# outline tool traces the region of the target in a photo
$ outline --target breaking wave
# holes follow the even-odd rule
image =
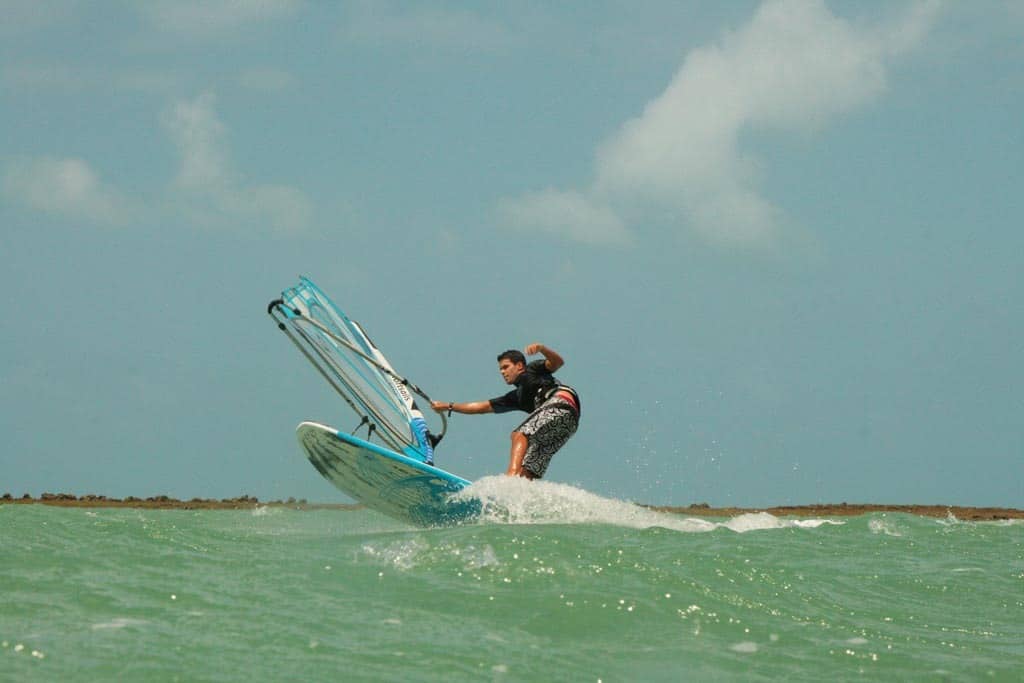
[[[767,513],[747,513],[719,522],[655,510],[630,502],[601,496],[567,484],[543,481],[531,481],[521,478],[498,475],[481,478],[453,497],[457,500],[480,500],[483,508],[478,521],[484,523],[513,524],[605,524],[637,529],[662,528],[688,533],[709,532],[724,528],[739,533],[762,530],[792,528],[815,528],[825,524],[844,524],[833,520],[821,519],[782,519]]]

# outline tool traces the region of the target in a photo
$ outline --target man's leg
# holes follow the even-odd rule
[[[517,431],[511,433],[512,444],[510,458],[510,463],[505,475],[514,476],[521,476],[530,479],[534,479],[535,475],[531,472],[523,468],[522,465],[528,446],[528,440],[527,436]]]

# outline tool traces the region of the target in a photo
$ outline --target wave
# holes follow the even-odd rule
[[[605,524],[636,529],[663,528],[688,533],[712,532],[721,528],[740,533],[763,530],[793,528],[816,528],[823,525],[844,523],[826,519],[782,519],[765,512],[742,514],[722,522],[715,522],[700,518],[653,510],[635,503],[601,496],[567,484],[544,481],[530,481],[522,478],[497,475],[482,478],[454,496],[455,500],[480,500],[483,509],[476,521],[480,523],[505,524]]]

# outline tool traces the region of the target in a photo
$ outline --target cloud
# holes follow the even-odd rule
[[[172,213],[184,215],[186,219],[200,226],[217,229],[235,227],[258,228],[267,227],[278,233],[292,233],[304,229],[310,222],[313,211],[311,202],[301,190],[282,184],[246,184],[232,165],[225,142],[227,131],[215,113],[213,93],[206,93],[193,100],[178,102],[165,113],[162,122],[180,154],[180,166],[167,197]],[[115,187],[103,181],[88,163],[82,159],[41,157],[32,159],[15,159],[6,164],[1,179],[3,196],[12,203],[54,215],[106,225],[122,225],[156,211],[154,205],[129,199]]]
[[[575,241],[598,245],[615,245],[626,244],[633,241],[623,222],[613,210],[578,192],[549,189],[529,194],[515,201],[504,201],[498,207],[506,225],[529,225],[543,232],[564,235]]]
[[[177,146],[181,159],[181,165],[176,182],[182,188],[199,192],[221,192],[233,182],[223,139],[226,130],[214,111],[214,94],[207,92],[190,101],[178,101],[163,118],[164,126]]]
[[[888,62],[920,44],[933,22],[937,3],[916,2],[901,16],[875,27],[859,26],[830,13],[822,0],[768,0],[762,4],[748,24],[723,36],[717,43],[691,51],[665,90],[597,150],[593,182],[585,191],[565,193],[574,197],[571,203],[586,203],[611,226],[615,215],[668,216],[671,222],[718,246],[749,247],[769,246],[778,240],[784,223],[783,213],[757,190],[762,162],[741,148],[741,133],[752,130],[766,131],[820,129],[837,116],[872,101],[886,91]],[[503,215],[516,217],[518,227],[560,231],[569,239],[588,241],[578,225],[566,219],[565,202],[545,201],[529,195],[501,206]],[[586,209],[577,205],[570,215],[586,215]],[[619,219],[623,231],[627,230],[625,218]]]
[[[138,5],[138,9],[155,27],[168,32],[199,38],[206,38],[230,33],[251,25],[265,22],[295,12],[302,3],[298,0],[152,0]]]
[[[84,160],[72,158],[45,158],[16,160],[7,164],[3,179],[3,194],[11,201],[42,212],[78,220],[85,220],[97,224],[119,226],[127,223],[131,214],[129,203],[116,189],[101,181],[96,172]]]
[[[214,94],[207,92],[192,100],[179,101],[164,114],[163,124],[179,151],[181,163],[174,185],[190,217],[201,225],[212,227],[258,223],[268,224],[278,232],[291,232],[303,229],[308,224],[312,214],[312,204],[301,190],[281,185],[246,185],[232,166],[224,139],[228,131],[216,115]]]

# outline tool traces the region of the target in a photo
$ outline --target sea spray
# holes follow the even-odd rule
[[[796,527],[814,528],[823,524],[843,524],[839,521],[818,519],[781,519],[767,513],[749,513],[721,522],[713,522],[694,517],[658,511],[630,502],[604,497],[567,484],[502,476],[490,476],[479,479],[470,486],[453,496],[457,500],[479,499],[483,504],[482,514],[473,521],[477,523],[526,524],[604,524],[638,529],[663,528],[681,532],[709,532],[723,527],[739,533],[751,531]]]

